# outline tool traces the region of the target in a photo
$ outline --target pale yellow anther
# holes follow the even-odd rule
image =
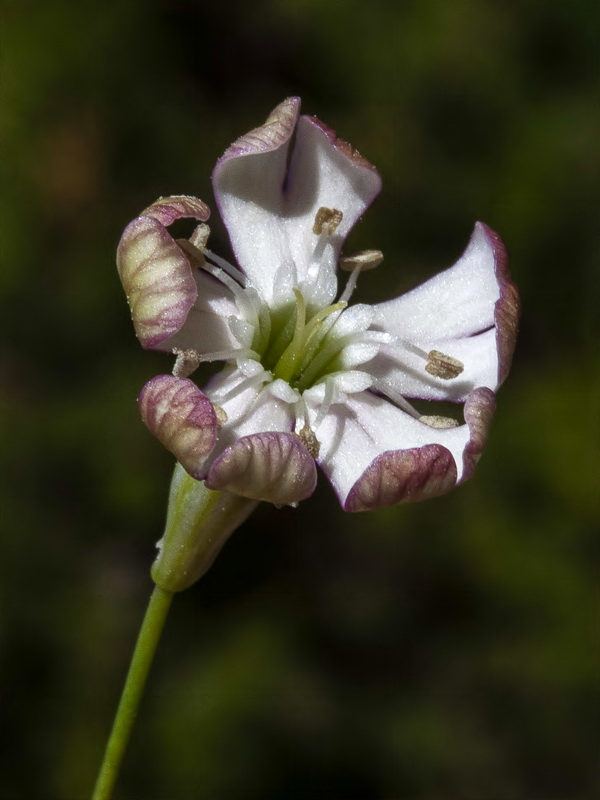
[[[177,357],[172,372],[172,376],[180,378],[185,378],[192,374],[198,367],[201,359],[199,353],[193,349],[183,350],[177,348],[173,348],[172,353]]]
[[[419,417],[419,421],[433,428],[440,429],[447,429],[457,427],[460,423],[456,420],[452,418],[436,415],[427,415]]]
[[[462,362],[437,350],[433,350],[427,356],[428,360],[425,366],[425,371],[434,376],[446,380],[454,379],[463,372],[464,366]]]
[[[314,431],[309,426],[305,424],[301,430],[296,435],[305,446],[311,456],[316,459],[318,457],[320,449],[320,444],[315,435]]]
[[[200,223],[195,229],[189,239],[189,240],[198,250],[203,251],[207,244],[210,234],[210,228],[208,224],[204,223]]]
[[[351,272],[358,268],[361,272],[370,270],[375,268],[381,264],[384,258],[382,252],[378,250],[365,250],[352,255],[342,257],[339,262],[340,269]]]
[[[324,234],[330,236],[335,232],[342,220],[343,216],[342,211],[325,207],[320,207],[316,214],[313,226],[313,233],[317,235]]]
[[[213,407],[215,412],[217,424],[219,431],[228,420],[228,416],[224,409],[220,406],[213,402]]]

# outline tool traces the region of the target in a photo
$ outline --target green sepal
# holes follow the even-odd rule
[[[194,480],[178,463],[174,470],[170,491],[165,532],[158,544],[159,552],[151,571],[154,582],[162,588],[172,592],[178,592],[190,587],[208,570],[224,544],[233,532],[257,506],[258,502],[224,491],[209,490],[201,481]]]

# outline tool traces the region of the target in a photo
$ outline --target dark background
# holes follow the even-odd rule
[[[455,261],[479,218],[503,235],[523,301],[523,323],[513,371],[501,392],[492,437],[475,479],[444,498],[369,514],[344,515],[326,481],[297,511],[263,506],[231,539],[207,577],[175,600],[123,770],[118,797],[130,800],[397,800],[585,800],[597,792],[598,660],[592,644],[598,494],[598,392],[593,380],[598,356],[597,147],[598,7],[594,0],[345,0],[257,0],[253,2],[17,0],[4,3],[2,18],[2,315],[5,323],[2,536],[4,799],[84,800],[91,789],[151,584],[148,572],[162,528],[172,460],[140,423],[134,398],[147,378],[170,369],[170,360],[138,347],[113,262],[116,245],[124,225],[159,195],[193,193],[213,205],[209,173],[230,141],[263,121],[270,109],[289,94],[302,94],[304,111],[318,115],[379,167],[384,191],[353,235],[348,248],[380,247],[387,261],[361,281],[356,298],[367,302],[394,296]],[[212,248],[226,254],[227,245],[214,217]]]

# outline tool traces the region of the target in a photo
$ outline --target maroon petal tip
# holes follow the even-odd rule
[[[331,144],[349,160],[357,166],[366,168],[373,172],[381,181],[378,171],[374,165],[369,161],[355,148],[349,143],[337,136],[336,131],[315,116],[310,116],[306,115],[305,119],[324,133]]]
[[[316,485],[316,469],[314,460],[305,446],[295,434],[265,432],[242,437],[224,451],[214,462],[206,480],[206,486],[211,489],[228,491],[251,499],[267,501],[279,506],[297,503],[312,494]]]
[[[159,375],[149,381],[143,388],[138,399],[138,403],[142,419],[149,429],[176,458],[190,475],[198,480],[203,477],[202,468],[207,457],[214,447],[217,433],[217,422],[215,410],[211,402],[191,380],[167,375]]]
[[[296,97],[289,97],[273,109],[263,124],[240,137],[234,142],[229,147],[218,161],[215,170],[231,159],[275,150],[286,144],[292,136],[299,114],[300,98]]]
[[[487,441],[496,406],[495,394],[488,388],[481,387],[471,392],[468,396],[463,411],[466,423],[469,428],[469,439],[463,451],[463,463],[464,467],[460,482],[461,483],[469,479],[473,474]]]
[[[477,226],[483,230],[491,245],[495,263],[494,268],[499,287],[500,295],[495,305],[494,316],[496,328],[496,337],[498,356],[498,385],[502,384],[509,372],[515,348],[520,312],[520,297],[516,286],[512,281],[508,265],[508,255],[502,239],[497,233],[484,223],[478,221]]]
[[[153,203],[144,210],[141,215],[151,217],[155,219],[166,227],[170,225],[178,219],[183,218],[195,219],[199,221],[204,222],[210,218],[210,210],[206,204],[196,197],[184,195],[174,196],[162,197]]]
[[[456,465],[453,456],[447,448],[437,444],[430,444],[419,448],[384,452],[373,461],[353,486],[344,504],[344,510],[353,512],[376,509],[406,502],[414,502],[446,493],[456,485],[457,477]]]
[[[175,333],[182,327],[197,297],[197,288],[193,277],[189,260],[182,250],[172,238],[162,223],[150,216],[140,216],[129,224],[122,235],[117,251],[117,268],[127,297],[136,334],[143,347],[152,348]]]

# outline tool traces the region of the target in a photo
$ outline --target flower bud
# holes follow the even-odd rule
[[[162,588],[174,592],[182,591],[197,581],[210,567],[224,544],[236,528],[243,522],[259,503],[228,492],[209,490],[202,481],[195,480],[177,463],[171,484],[165,532],[158,544],[159,552],[151,571],[153,580]]]

